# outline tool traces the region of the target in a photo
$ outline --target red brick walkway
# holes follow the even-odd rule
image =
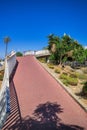
[[[26,57],[18,58],[18,66],[15,75],[13,79],[14,86],[16,90],[20,108],[22,118],[24,119],[22,123],[23,123],[24,128],[31,130],[40,130],[38,129],[45,130],[86,130],[87,128],[87,113],[70,97],[66,92],[56,81],[56,80],[51,77],[38,62],[35,58],[34,56],[24,56]],[[20,126],[16,123],[12,128],[12,125],[9,129],[13,130],[18,129],[16,128]],[[48,122],[53,125],[51,126],[46,126],[47,121]],[[38,125],[38,128],[36,124],[35,126],[35,121]],[[45,125],[45,127],[41,125],[41,124]],[[29,124],[26,124],[26,120],[27,122]],[[33,121],[33,123],[29,123]],[[56,127],[55,128],[55,129],[52,128]],[[19,129],[22,130],[22,128]],[[58,123],[58,128],[57,126]]]

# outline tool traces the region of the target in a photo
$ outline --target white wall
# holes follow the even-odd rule
[[[12,72],[16,63],[16,55],[14,51],[13,53],[11,53],[10,57],[9,55],[7,59],[8,69],[9,77]]]
[[[13,70],[16,64],[16,55],[14,51],[14,53],[12,52],[5,61],[5,69],[4,76],[0,91],[0,130],[1,130],[2,127],[10,111],[10,97],[9,82],[9,77]]]

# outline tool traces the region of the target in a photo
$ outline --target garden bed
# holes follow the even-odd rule
[[[84,106],[86,106],[87,109],[87,97],[83,95],[82,95],[81,91],[82,93],[83,86],[86,81],[87,83],[87,67],[82,68],[78,69],[73,69],[69,66],[65,66],[63,69],[61,65],[52,65],[52,64],[50,65],[46,63],[41,63],[44,68],[50,73],[52,74],[50,75],[54,75],[52,76],[59,80],[65,85],[63,86],[69,89],[67,90],[70,90],[72,94],[76,97],[77,97],[78,100],[82,102]]]

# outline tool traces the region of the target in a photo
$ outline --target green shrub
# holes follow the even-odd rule
[[[61,74],[68,75],[68,73],[66,72],[64,72]]]
[[[68,84],[73,85],[71,86],[76,86],[78,83],[78,79],[76,78],[72,78],[68,76],[67,79]]]
[[[72,78],[78,78],[78,74],[76,73],[70,73],[69,77],[70,76]]]
[[[67,75],[62,73],[60,76],[60,79],[67,79]]]
[[[42,58],[39,58],[38,60],[43,63],[46,63],[46,59]]]
[[[82,92],[83,96],[87,96],[87,82],[85,82],[83,88],[82,87]]]
[[[20,52],[16,52],[16,56],[21,57],[19,56],[23,56],[24,55]]]
[[[54,66],[49,66],[50,69],[54,69]]]
[[[54,69],[54,66],[51,64],[47,64],[50,69]]]
[[[55,68],[55,73],[60,73],[61,71],[58,67],[56,70]]]
[[[62,83],[63,81],[63,85],[64,83],[67,87],[68,85],[68,84],[67,80],[63,79]]]

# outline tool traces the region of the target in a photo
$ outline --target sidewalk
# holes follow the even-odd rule
[[[18,66],[14,76],[13,81],[10,87],[14,86],[14,89],[11,89],[11,95],[15,95],[10,97],[12,102],[11,111],[12,109],[11,113],[8,118],[5,129],[3,127],[3,130],[87,130],[87,114],[73,99],[57,81],[43,68],[34,56],[27,56],[19,58],[18,59]],[[12,91],[15,90],[14,92]],[[16,118],[11,118],[14,117]]]

